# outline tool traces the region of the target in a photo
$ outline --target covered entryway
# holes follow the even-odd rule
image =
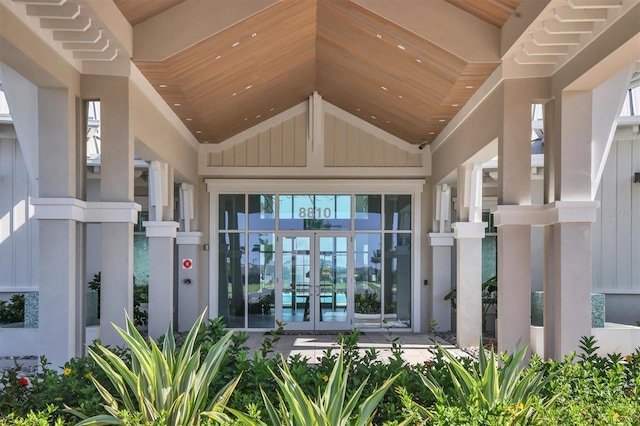
[[[353,298],[353,269],[351,265],[353,257],[353,247],[350,235],[344,234],[313,232],[278,236],[279,277],[276,286],[276,293],[281,300],[281,312],[279,316],[283,321],[300,330],[343,330],[352,328]]]
[[[419,313],[419,305],[413,296],[420,292],[419,277],[416,273],[420,251],[412,242],[418,229],[421,182],[409,180],[386,181],[324,180],[295,181],[291,180],[266,180],[259,183],[240,180],[207,180],[210,194],[212,241],[209,260],[213,272],[210,281],[210,315],[223,317],[227,327],[243,329],[273,329],[278,321],[285,323],[285,329],[305,331],[335,331],[355,328],[382,329],[389,327],[415,330],[415,319]]]

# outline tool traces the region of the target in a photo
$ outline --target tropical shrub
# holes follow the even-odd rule
[[[127,424],[131,416],[135,416],[137,424],[200,425],[200,413],[206,410],[214,413],[218,420],[227,420],[220,408],[227,401],[237,382],[237,379],[228,383],[213,398],[209,398],[209,386],[218,373],[227,351],[233,332],[229,332],[211,347],[201,362],[201,347],[194,345],[204,312],[198,319],[187,336],[180,350],[176,352],[175,340],[173,332],[170,327],[164,337],[161,350],[152,339],[147,343],[135,327],[130,318],[126,317],[126,330],[113,325],[130,348],[131,358],[129,365],[109,349],[101,345],[89,351],[90,356],[105,373],[116,391],[111,392],[97,380],[91,376],[92,381],[106,403],[104,407],[108,414],[99,415],[88,418],[76,410],[72,412],[85,419],[77,425],[112,424]]]
[[[22,322],[24,321],[25,298],[24,294],[16,294],[11,297],[9,301],[0,300],[0,324],[8,324]]]
[[[336,368],[342,368],[342,385],[346,386],[342,412],[358,389],[362,389],[350,421],[354,421],[358,408],[392,376],[395,391],[387,391],[377,402],[371,424],[389,426],[403,424],[456,425],[523,424],[559,425],[587,424],[602,425],[640,425],[640,351],[624,356],[617,354],[598,356],[596,339],[583,339],[580,355],[573,354],[562,360],[543,360],[534,355],[526,368],[520,365],[518,351],[512,356],[488,354],[482,362],[469,357],[454,358],[443,348],[435,349],[433,358],[411,365],[404,361],[404,350],[398,338],[389,333],[387,340],[391,345],[391,355],[383,362],[377,349],[362,349],[359,332],[354,331],[337,339],[342,350],[327,350],[315,360],[298,355],[291,356],[285,361],[275,355],[282,326],[264,337],[263,345],[254,352],[245,347],[247,333],[234,333],[228,342],[217,373],[212,378],[204,406],[194,408],[193,413],[208,409],[214,417],[200,417],[200,425],[227,423],[234,425],[273,423],[262,393],[268,395],[280,425],[283,406],[292,414],[280,386],[282,382],[298,392],[319,407],[331,376]],[[121,425],[168,424],[169,409],[157,408],[157,419],[149,421],[140,406],[137,390],[133,392],[124,378],[120,386],[128,392],[131,406],[125,405],[117,387],[93,357],[71,359],[63,366],[52,368],[43,357],[38,372],[23,371],[19,365],[0,372],[0,425],[76,424],[79,419],[64,411],[66,406],[87,416],[111,416]],[[194,339],[192,333],[173,336],[174,351],[161,339],[153,352],[151,342],[143,342],[148,352],[157,355],[153,362],[167,357],[171,351],[175,359],[190,346],[193,355],[199,352],[199,370],[203,366],[211,349],[229,334],[219,319],[201,320]],[[105,362],[120,375],[116,366],[122,364],[138,375],[146,374],[130,349],[108,348],[122,363],[107,358]],[[525,383],[535,378],[541,386],[527,398],[497,398],[495,393],[509,395],[507,383]],[[215,404],[219,390],[239,377],[235,390],[223,404]],[[117,403],[117,411],[105,400],[94,384],[94,378]],[[440,387],[444,396],[426,386],[421,375]],[[460,398],[460,387],[467,386],[464,370],[478,387],[468,386]],[[518,379],[507,379],[509,365],[518,367],[511,376]],[[103,355],[102,349],[96,343],[91,351]],[[494,386],[487,386],[491,381],[483,377],[495,377]],[[226,407],[243,416],[237,418]],[[106,411],[102,404],[112,408],[115,412]],[[478,401],[490,401],[493,393],[493,404]]]
[[[271,424],[276,425],[339,426],[354,425],[363,426],[371,424],[376,409],[381,399],[394,382],[397,377],[390,377],[384,383],[361,401],[367,380],[349,393],[349,366],[345,369],[342,347],[330,376],[324,376],[324,390],[321,394],[319,389],[316,397],[310,396],[302,387],[295,378],[285,360],[282,356],[278,369],[278,374],[271,372],[279,387],[277,408],[271,400],[272,395],[261,389],[263,399]],[[236,410],[229,409],[239,419],[246,424],[261,425],[267,425],[258,419],[252,418]]]
[[[430,373],[421,377],[424,384],[435,396],[436,402],[434,409],[427,409],[416,404],[417,411],[426,418],[442,416],[442,407],[456,406],[462,409],[468,410],[470,414],[478,413],[494,419],[500,424],[530,424],[540,408],[550,406],[556,397],[550,397],[544,403],[539,395],[548,382],[552,380],[555,374],[548,375],[545,379],[544,372],[520,368],[527,354],[527,347],[517,348],[513,354],[502,358],[503,366],[499,367],[495,352],[491,350],[488,360],[484,350],[480,350],[477,368],[466,369],[455,356],[437,345],[437,350],[443,354],[448,361],[446,367],[453,385],[446,388]]]

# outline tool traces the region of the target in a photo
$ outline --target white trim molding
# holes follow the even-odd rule
[[[423,192],[424,179],[377,179],[373,180],[355,179],[314,179],[302,180],[280,179],[263,179],[258,182],[245,180],[217,179],[204,179],[208,192],[225,193],[264,193],[268,192],[281,193],[308,193],[319,194],[324,193],[328,194],[339,193],[363,193],[360,191],[375,191],[375,193],[407,193],[412,192],[419,193]]]
[[[558,223],[592,223],[596,221],[596,211],[600,205],[599,201],[557,201],[549,204],[539,205],[499,205],[494,213],[494,225],[497,227],[505,225],[519,225],[546,226]]]
[[[179,222],[169,221],[144,221],[143,224],[146,230],[146,237],[153,237],[176,238],[177,230],[179,226]]]
[[[439,246],[454,246],[454,233],[429,233],[428,236],[430,245],[434,247]]]
[[[177,232],[176,237],[176,245],[199,245],[201,242],[203,236],[202,232],[193,231],[191,232]]]
[[[140,204],[133,202],[88,202],[72,198],[32,198],[30,202],[34,207],[34,216],[36,219],[59,220],[72,220],[77,222],[90,223],[132,223],[134,224],[138,222],[138,213],[141,209]]]
[[[455,239],[471,239],[476,238],[481,239],[485,237],[485,229],[489,224],[485,222],[456,222],[451,225],[454,231],[453,235]]]

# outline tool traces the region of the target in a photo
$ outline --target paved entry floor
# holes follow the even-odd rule
[[[363,352],[371,348],[376,349],[382,362],[387,361],[391,355],[391,339],[398,339],[403,351],[403,359],[410,364],[420,363],[433,359],[436,342],[450,351],[456,356],[473,356],[477,358],[477,348],[475,351],[468,349],[464,351],[457,348],[448,341],[430,334],[419,334],[407,332],[402,332],[366,331],[365,334],[361,334],[358,345]],[[274,352],[288,357],[294,354],[299,354],[308,358],[310,363],[317,363],[327,348],[339,349],[339,333],[324,333],[300,332],[296,334],[292,333],[280,335],[281,339],[274,345]],[[14,360],[21,364],[24,372],[28,375],[35,373],[39,364],[36,356],[15,358],[11,357],[0,358],[0,376],[3,370],[14,366]],[[270,337],[263,332],[248,332],[249,338],[244,345],[252,351],[259,351],[265,338]]]
[[[450,343],[431,334],[401,333],[373,332],[368,331],[360,335],[358,346],[363,352],[371,348],[377,349],[381,361],[387,361],[391,355],[391,340],[397,338],[396,343],[400,344],[403,351],[403,359],[410,364],[420,363],[433,359],[436,342],[450,351],[457,356],[470,356],[468,352],[458,349]],[[326,349],[330,348],[339,349],[339,333],[323,334],[316,334],[300,332],[299,334],[282,334],[280,339],[275,345],[274,352],[288,357],[295,354],[299,354],[308,358],[310,363],[316,363]],[[259,351],[265,338],[270,337],[263,332],[248,332],[249,340],[243,345],[254,351]]]

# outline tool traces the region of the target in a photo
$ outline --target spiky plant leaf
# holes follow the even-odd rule
[[[152,339],[148,343],[135,328],[131,320],[127,316],[125,329],[113,325],[131,350],[131,361],[128,365],[105,346],[98,345],[97,352],[89,348],[89,353],[103,371],[116,389],[115,395],[111,395],[97,380],[91,379],[106,403],[104,407],[111,416],[97,416],[82,420],[85,424],[122,424],[119,403],[124,404],[124,410],[130,413],[141,413],[144,424],[150,424],[156,421],[166,421],[168,425],[190,426],[199,424],[201,412],[208,410],[213,411],[216,421],[223,419],[231,420],[223,413],[224,407],[239,379],[229,382],[208,405],[209,387],[218,373],[229,348],[233,332],[228,333],[212,346],[202,362],[200,362],[200,348],[195,345],[196,337],[204,316],[204,311],[190,331],[181,350],[175,355],[175,340],[171,328],[167,332],[161,349]],[[106,421],[117,423],[95,423]]]

